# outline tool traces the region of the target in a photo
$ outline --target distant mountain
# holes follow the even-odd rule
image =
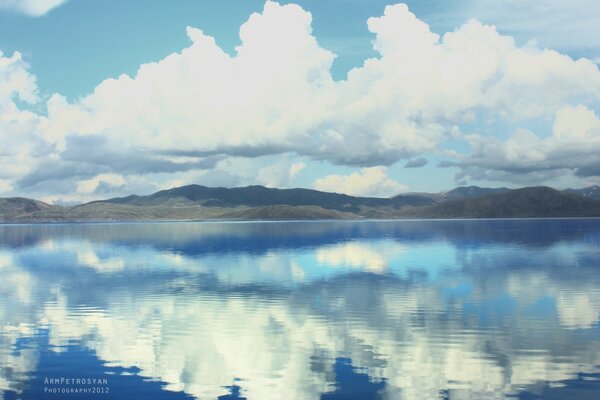
[[[474,187],[458,188],[437,197],[429,197],[425,194],[411,194],[387,198],[358,197],[306,189],[272,189],[259,186],[236,188],[212,188],[196,185],[191,185],[162,191],[146,196],[135,195],[93,202],[72,207],[57,207],[35,200],[20,198],[0,199],[0,222],[152,221],[157,220],[271,220],[393,218],[473,218],[536,217],[600,217],[600,201],[568,191],[560,191],[547,187],[530,187],[513,190],[503,188],[491,189]]]
[[[503,187],[501,188],[484,188],[476,186],[468,186],[466,187],[458,187],[446,192],[433,193],[421,192],[415,192],[397,195],[399,196],[408,195],[431,199],[438,203],[466,198],[475,198],[485,196],[489,194],[509,192],[511,189]],[[392,198],[398,197],[396,196]]]
[[[40,212],[54,210],[60,208],[40,201],[26,198],[16,197],[11,198],[0,198],[0,221],[16,218],[22,215],[30,214],[36,212]]]
[[[414,214],[421,217],[432,218],[494,218],[517,217],[583,217],[600,216],[600,201],[592,200],[575,194],[562,192],[548,187],[528,187],[505,192],[489,194],[481,197],[467,198],[440,203],[436,205],[416,210]]]
[[[359,212],[364,209],[384,207],[398,209],[408,206],[414,207],[434,204],[432,200],[417,196],[406,195],[389,198],[356,197],[343,194],[323,192],[309,189],[276,189],[259,186],[253,186],[234,188],[226,188],[220,187],[214,188],[197,185],[190,185],[157,192],[148,196],[131,196],[88,203],[93,204],[105,203],[142,206],[195,206],[229,208],[234,207],[259,207],[279,205],[298,206],[314,206],[344,212]]]
[[[355,219],[358,217],[356,214],[340,212],[335,210],[314,206],[271,205],[269,206],[255,207],[227,212],[221,215],[221,218],[233,220],[309,220],[332,219]]]
[[[457,200],[461,199],[472,198],[477,198],[492,194],[504,193],[512,190],[504,187],[500,188],[484,188],[476,186],[468,186],[466,187],[458,187],[442,194],[442,198],[447,201]]]
[[[408,193],[403,193],[390,197],[393,199],[404,196],[411,196],[423,198],[431,200],[435,203],[436,203],[444,201],[443,194],[445,193],[440,193],[418,192],[406,192]]]
[[[593,186],[592,186],[580,189],[566,189],[565,192],[576,194],[580,195],[584,197],[600,201],[600,186],[596,185],[595,185]]]

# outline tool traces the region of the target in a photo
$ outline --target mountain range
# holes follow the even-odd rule
[[[193,220],[274,220],[309,219],[357,219],[366,218],[383,219],[406,218],[487,218],[600,217],[600,187],[596,186],[580,189],[568,189],[561,191],[547,187],[526,187],[521,189],[468,187],[459,187],[444,193],[406,193],[389,198],[359,197],[307,189],[277,189],[255,186],[230,188],[189,185],[160,191],[146,196],[131,195],[126,197],[106,199],[69,207],[58,206],[27,198],[0,198],[0,222],[73,222],[96,221]]]

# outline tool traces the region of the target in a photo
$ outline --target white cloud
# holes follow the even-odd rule
[[[576,61],[552,51],[543,51],[532,47],[518,48],[510,37],[499,35],[494,28],[473,20],[440,38],[402,4],[386,7],[383,17],[369,19],[368,27],[376,36],[374,47],[381,55],[350,72],[347,81],[334,82],[329,71],[335,55],[319,46],[312,33],[310,14],[295,5],[281,5],[268,1],[262,13],[254,13],[240,29],[241,44],[232,57],[217,46],[214,40],[196,28],[187,28],[191,46],[158,62],[142,65],[134,78],[126,75],[102,82],[89,96],[71,105],[58,95],[49,101],[49,125],[45,133],[47,139],[64,146],[67,135],[103,135],[113,147],[143,149],[148,152],[176,153],[184,149],[198,156],[213,154],[252,156],[290,151],[339,164],[368,166],[390,164],[402,158],[433,150],[449,133],[451,126],[464,120],[472,110],[481,109],[500,118],[533,118],[550,114],[570,100],[599,99],[600,75],[595,64],[588,60]]]
[[[471,20],[453,32],[446,33],[441,40],[429,31],[428,26],[414,17],[404,5],[387,6],[383,17],[369,19],[369,29],[376,34],[375,48],[383,54],[380,60],[369,60],[364,67],[353,71],[364,79],[369,80],[367,75],[376,76],[372,99],[379,102],[394,101],[401,112],[438,122],[444,118],[459,121],[464,112],[479,108],[501,117],[516,118],[529,118],[547,115],[574,98],[592,97],[596,102],[599,98],[600,74],[595,64],[585,59],[574,61],[568,57],[550,50],[542,50],[529,46],[518,48],[511,37],[499,35],[494,26],[486,26],[475,20]]]
[[[386,197],[394,195],[406,190],[406,186],[389,178],[385,167],[371,167],[362,169],[349,175],[329,175],[316,180],[313,187],[318,190],[341,193],[358,196]]]
[[[287,170],[278,165],[272,165],[267,167],[261,168],[258,172],[257,181],[267,187],[271,187],[273,188],[280,187],[287,184],[288,179],[288,175]]]
[[[290,179],[292,179],[296,177],[306,166],[306,164],[302,162],[297,162],[299,163],[295,163],[290,166],[289,173]]]
[[[4,192],[7,192],[13,189],[11,184],[8,180],[4,180],[0,179],[0,194]]]
[[[299,162],[291,164],[283,157],[280,161],[275,164],[264,167],[259,169],[256,179],[259,183],[269,187],[278,188],[289,187],[292,181],[300,171],[304,169],[306,165],[302,162]]]
[[[38,17],[44,15],[53,9],[58,7],[66,2],[68,0],[0,0],[0,10],[13,11],[34,17]]]
[[[14,178],[27,174],[36,163],[35,153],[43,149],[39,139],[36,135],[42,126],[42,118],[33,112],[21,109],[18,105],[18,101],[27,104],[35,103],[38,99],[36,79],[28,70],[29,66],[22,58],[21,54],[16,52],[11,56],[6,56],[0,51],[0,180],[2,184],[2,191],[7,191],[14,186]]]
[[[386,7],[383,16],[367,20],[378,56],[349,72],[347,80],[333,81],[330,68],[336,55],[321,47],[312,33],[311,15],[295,4],[283,5],[267,0],[262,13],[254,13],[240,28],[241,43],[231,56],[198,28],[187,27],[190,46],[157,62],[141,65],[134,76],[125,75],[101,82],[90,95],[70,103],[58,93],[49,98],[47,118],[18,109],[13,98],[31,102],[38,100],[35,81],[17,52],[12,58],[0,57],[0,83],[0,110],[0,126],[4,129],[11,156],[0,159],[0,179],[8,180],[13,187],[29,187],[55,181],[86,182],[101,174],[119,174],[125,178],[131,174],[174,174],[170,181],[189,171],[210,170],[226,158],[289,154],[339,165],[366,167],[380,166],[438,151],[441,143],[462,123],[472,121],[475,115],[512,125],[521,121],[552,118],[558,111],[579,103],[591,111],[600,100],[600,73],[596,64],[587,59],[575,60],[554,51],[538,49],[532,43],[519,48],[511,37],[500,35],[495,28],[473,20],[440,37],[401,4]],[[285,184],[295,177],[300,168],[286,165],[284,170],[267,166],[256,176],[267,185]],[[389,179],[370,191],[388,194],[400,186]],[[38,12],[58,2],[26,2]],[[532,146],[525,159],[533,163],[542,153]],[[36,132],[39,143],[19,139]],[[83,151],[93,147],[93,155]],[[346,188],[356,193],[364,189]],[[515,146],[510,141],[501,146]]]
[[[467,137],[473,151],[456,164],[464,169],[459,177],[469,176],[474,179],[509,180],[526,179],[529,173],[538,181],[553,179],[562,171],[573,171],[580,177],[600,176],[600,119],[593,111],[582,105],[573,106],[567,105],[556,111],[551,136],[543,139],[530,130],[519,128],[505,141],[494,138],[472,135]]]
[[[335,85],[329,71],[334,55],[319,47],[311,32],[311,16],[296,5],[281,6],[268,1],[262,14],[253,14],[240,30],[241,43],[234,57],[230,57],[197,28],[187,28],[192,45],[179,54],[173,54],[157,63],[142,65],[134,79],[125,75],[104,81],[79,104],[68,105],[56,96],[50,103],[50,111],[57,116],[61,111],[69,113],[71,124],[55,127],[62,135],[72,132],[94,134],[124,126],[150,140],[149,147],[181,148],[185,145],[201,150],[225,151],[229,146],[304,148],[305,136],[317,127],[326,128],[324,137],[335,141],[337,133],[344,138],[363,135],[381,140],[380,145],[405,145],[407,150],[432,147],[425,142],[432,137],[415,132],[420,126],[411,122],[411,117],[421,113],[430,114],[434,137],[440,134],[435,124],[437,117],[449,117],[475,106],[495,106],[508,100],[509,91],[517,83],[525,96],[530,88],[534,106],[555,97],[562,101],[573,92],[594,93],[600,82],[599,74],[589,61],[575,63],[556,53],[516,48],[510,38],[499,36],[494,29],[472,21],[455,32],[446,34],[442,42],[403,5],[387,7],[383,17],[369,19],[369,29],[376,34],[375,47],[382,55],[380,59],[373,59],[351,73],[348,82]],[[368,122],[373,122],[376,109],[386,117],[381,127],[390,133],[369,132]],[[556,90],[556,95],[542,96],[537,89]],[[565,81],[548,87],[546,82],[550,77]],[[313,150],[317,154],[331,149]],[[493,94],[491,101],[483,95]]]
[[[553,136],[564,141],[575,141],[591,139],[600,137],[600,120],[593,111],[581,105],[574,106],[566,106],[557,111],[553,128]]]
[[[28,72],[28,64],[22,58],[21,53],[15,52],[11,57],[5,56],[0,50],[0,110],[5,110],[14,105],[13,100],[16,96],[20,100],[25,102],[32,103],[37,100],[37,89],[36,80],[34,76]]]
[[[58,141],[68,133],[89,134],[103,134],[111,137],[114,144],[138,145],[149,150],[171,150],[190,149],[209,152],[227,152],[228,148],[251,152],[253,147],[259,149],[289,147],[290,142],[298,141],[314,123],[314,117],[322,113],[323,102],[320,89],[333,83],[328,71],[334,56],[329,52],[320,48],[311,33],[311,16],[296,5],[280,6],[276,3],[266,2],[263,14],[253,14],[240,30],[241,43],[235,57],[230,57],[199,29],[188,27],[187,32],[193,44],[179,53],[172,54],[159,62],[142,65],[134,78],[125,75],[102,82],[92,94],[75,104],[67,104],[63,98],[55,96],[49,103],[49,111],[53,125],[48,133],[50,138]],[[126,127],[128,135],[121,135]]]
[[[102,182],[110,186],[120,186],[125,184],[126,182],[124,178],[117,174],[107,173],[105,174],[100,174],[90,179],[80,181],[77,185],[77,193],[89,194],[95,191]]]

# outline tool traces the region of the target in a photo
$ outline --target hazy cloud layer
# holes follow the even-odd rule
[[[405,169],[406,168],[419,168],[424,166],[428,164],[428,160],[422,157],[414,159],[410,160],[404,164]]]
[[[5,11],[21,13],[33,17],[38,17],[43,15],[66,2],[68,0],[0,0],[0,11],[4,10]]]
[[[558,0],[523,0],[519,1],[507,0],[470,0],[467,6],[472,14],[486,21],[492,20],[501,28],[515,34],[525,35],[530,38],[534,38],[544,45],[559,49],[572,48],[583,50],[600,50],[600,26],[597,22],[597,17],[600,13],[600,3],[594,0],[572,0],[567,2]]]
[[[87,187],[88,182],[98,182],[99,188],[111,184],[101,177],[119,175],[126,184],[130,177],[153,174],[181,174],[214,169],[220,161],[231,157],[254,158],[281,153],[332,164],[366,168],[348,176],[357,177],[407,159],[406,167],[423,166],[424,155],[441,156],[447,165],[461,168],[456,178],[509,180],[513,183],[535,177],[546,178],[574,172],[577,176],[598,176],[600,168],[596,108],[600,101],[600,73],[596,64],[586,59],[574,60],[555,51],[537,48],[532,42],[520,48],[511,37],[500,35],[494,27],[472,20],[440,37],[402,4],[386,7],[383,16],[368,19],[368,28],[374,35],[373,46],[379,56],[350,71],[346,80],[334,81],[330,73],[335,54],[321,47],[312,33],[311,15],[296,5],[280,5],[269,0],[261,13],[254,13],[240,28],[241,43],[230,56],[198,28],[187,27],[190,46],[157,62],[140,65],[136,75],[104,80],[89,95],[71,103],[58,93],[47,99],[47,115],[38,115],[19,106],[19,102],[40,103],[34,78],[19,54],[0,56],[0,100],[0,188],[37,190],[46,181],[71,180],[75,187]],[[271,185],[284,184],[300,170],[286,162],[286,166],[259,167],[256,181]],[[471,153],[443,152],[439,149],[450,138],[467,141]],[[555,121],[551,135],[520,128],[551,119]],[[345,188],[344,178],[325,177],[315,181],[315,187]],[[504,141],[489,121],[512,127],[513,134]],[[456,138],[461,125],[479,123],[477,132]],[[383,191],[375,184],[370,195],[392,191],[389,183]],[[60,2],[24,2],[39,5],[35,10]]]

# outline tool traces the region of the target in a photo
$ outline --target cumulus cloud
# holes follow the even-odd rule
[[[387,168],[383,167],[371,167],[362,169],[349,175],[329,175],[319,179],[314,182],[314,188],[318,190],[324,191],[341,193],[358,196],[386,197],[394,195],[406,190],[406,186],[389,178],[387,174]]]
[[[9,181],[5,180],[0,180],[0,193],[7,192],[11,190],[12,188],[12,186]]]
[[[240,28],[241,44],[233,58],[217,46],[213,38],[206,35],[199,29],[188,27],[187,33],[192,45],[179,53],[175,53],[158,62],[142,65],[134,78],[126,75],[104,81],[88,96],[79,102],[68,104],[61,96],[54,96],[49,103],[49,114],[52,123],[46,133],[49,139],[62,144],[68,134],[87,135],[102,133],[116,143],[130,147],[134,144],[147,151],[161,151],[166,154],[184,149],[195,150],[196,154],[237,153],[245,155],[256,147],[263,153],[277,152],[292,145],[297,145],[317,117],[324,112],[320,93],[326,93],[325,86],[334,84],[328,72],[334,57],[330,52],[319,47],[311,31],[311,15],[295,5],[283,6],[268,1],[262,14],[256,13]]]
[[[43,154],[46,149],[43,142],[36,134],[42,126],[42,118],[33,112],[24,110],[17,103],[32,104],[39,100],[35,76],[30,73],[28,64],[23,60],[21,54],[16,52],[11,56],[7,56],[0,52],[0,144],[0,179],[3,183],[2,187],[5,191],[14,186],[14,178],[27,174],[35,164],[37,158]]]
[[[38,17],[46,14],[53,9],[58,7],[66,2],[68,0],[0,0],[0,11],[2,10],[16,12],[33,17]]]
[[[0,52],[0,105],[3,111],[16,107],[12,101],[16,98],[25,102],[32,103],[37,100],[37,89],[36,80],[34,76],[28,72],[28,64],[22,58],[21,53],[15,52],[11,57],[7,56]]]
[[[198,28],[187,28],[191,46],[158,62],[142,65],[134,77],[125,75],[102,82],[92,94],[73,104],[56,95],[49,102],[49,125],[45,133],[47,139],[65,147],[68,135],[104,135],[115,148],[136,148],[168,155],[186,149],[198,155],[217,154],[249,156],[290,151],[339,164],[368,166],[391,164],[399,159],[432,150],[446,136],[448,121],[461,122],[470,111],[479,108],[508,118],[530,118],[550,113],[571,99],[597,98],[600,87],[600,72],[590,60],[574,61],[559,53],[531,48],[518,48],[510,37],[501,36],[493,27],[472,21],[440,38],[402,4],[387,7],[383,16],[369,19],[368,27],[375,35],[374,47],[380,56],[349,72],[347,81],[334,82],[329,71],[335,55],[320,47],[312,33],[310,14],[295,5],[282,5],[268,1],[261,13],[254,13],[240,29],[241,43],[234,56],[229,56]]]
[[[275,164],[258,169],[257,182],[264,185],[267,187],[281,188],[282,187],[289,187],[292,181],[306,166],[304,162],[291,163],[285,159],[283,159]]]
[[[79,181],[77,187],[77,192],[87,194],[92,193],[97,190],[100,185],[103,184],[110,186],[120,186],[124,185],[126,181],[123,178],[123,177],[117,174],[100,174],[90,179]]]
[[[468,176],[474,179],[486,179],[512,181],[525,180],[534,180],[541,181],[553,179],[567,171],[572,171],[579,177],[600,176],[600,119],[594,111],[582,105],[571,106],[567,105],[556,111],[551,136],[543,138],[529,130],[518,127],[506,141],[478,135],[469,135],[467,139],[472,148],[472,152],[460,161],[451,165],[462,167],[460,178]]]
[[[511,125],[556,117],[559,111],[579,104],[591,111],[600,99],[600,73],[596,64],[588,59],[574,60],[553,50],[538,49],[533,43],[519,48],[511,37],[501,35],[494,27],[472,20],[440,37],[403,4],[386,7],[383,16],[368,19],[368,30],[374,34],[373,46],[378,55],[350,71],[346,80],[334,81],[330,70],[336,55],[320,46],[312,31],[312,15],[296,5],[266,1],[263,11],[252,14],[240,29],[240,44],[231,56],[220,48],[214,39],[195,27],[186,28],[191,45],[158,61],[141,65],[134,76],[124,75],[101,82],[89,95],[72,102],[56,93],[47,100],[47,117],[18,109],[13,98],[34,102],[38,100],[35,80],[18,54],[0,59],[0,80],[11,81],[0,89],[0,124],[12,125],[4,130],[11,154],[0,159],[0,164],[7,166],[0,175],[11,186],[24,189],[62,180],[86,181],[102,174],[136,175],[151,174],[178,174],[213,169],[223,160],[234,157],[252,158],[293,153],[303,159],[364,168],[391,165],[405,158],[413,168],[423,163],[423,155],[436,153],[447,138],[455,138],[456,127],[479,118]],[[267,167],[255,176],[265,184],[285,184],[299,172],[299,165],[280,171]],[[475,150],[471,158],[477,158],[482,146],[515,146],[489,137],[468,138]],[[600,164],[590,163],[575,167],[580,175],[591,174],[586,169]],[[533,165],[538,150],[532,146],[526,158]],[[476,164],[462,160],[464,171]],[[31,135],[31,140],[14,139]]]
[[[290,178],[295,178],[306,166],[306,164],[302,162],[297,162],[299,163],[295,163],[290,166],[289,173]]]
[[[383,17],[369,19],[369,29],[376,34],[375,48],[383,55],[380,59],[367,61],[364,67],[355,71],[357,75],[377,74],[381,77],[376,87],[378,96],[370,98],[383,103],[387,99],[401,102],[403,111],[414,117],[447,123],[444,118],[460,122],[465,112],[479,108],[501,117],[514,118],[538,117],[553,112],[566,102],[579,98],[592,98],[597,101],[599,97],[600,75],[596,66],[589,60],[583,59],[575,61],[552,50],[540,50],[533,46],[517,47],[511,37],[500,35],[493,26],[486,26],[475,20],[471,20],[453,32],[448,32],[441,38],[430,32],[429,27],[410,13],[405,5],[388,6]]]

